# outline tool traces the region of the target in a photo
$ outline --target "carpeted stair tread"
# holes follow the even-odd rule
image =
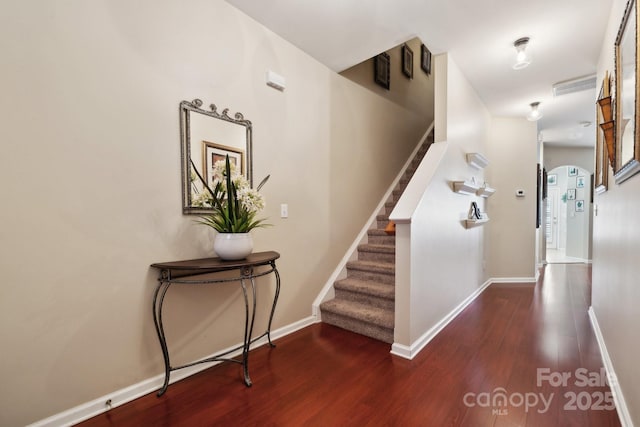
[[[392,192],[392,196],[394,201],[400,200],[399,199],[402,194],[404,190],[404,188],[400,188],[398,189],[394,189]]]
[[[354,278],[347,278],[335,282],[334,285],[335,289],[340,290],[369,295],[390,300],[395,300],[395,286],[388,284],[370,281],[359,280]]]
[[[358,259],[364,261],[369,261],[379,263],[395,263],[395,242],[392,244],[384,244],[382,242],[375,244],[371,243],[359,245],[358,248]]]
[[[371,307],[347,300],[334,299],[321,304],[321,310],[329,312],[344,317],[354,319],[375,325],[387,329],[394,329],[394,314],[393,310],[386,309],[375,307]]]
[[[373,261],[366,261],[356,260],[354,261],[349,261],[347,264],[347,268],[350,269],[369,272],[382,274],[395,275],[395,263],[388,263]]]
[[[395,245],[395,235],[389,235],[382,229],[370,229],[367,234],[370,244],[382,244]]]
[[[369,252],[377,252],[389,254],[395,254],[395,245],[373,244],[363,244],[358,246],[358,251]]]

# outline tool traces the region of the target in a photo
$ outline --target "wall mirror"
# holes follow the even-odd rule
[[[202,205],[199,197],[202,193],[204,187],[194,171],[194,166],[204,179],[210,182],[212,174],[212,165],[219,160],[224,160],[227,155],[253,187],[252,172],[252,125],[250,121],[245,119],[241,113],[237,112],[233,117],[229,116],[228,109],[218,112],[214,104],[209,105],[210,110],[202,109],[202,100],[196,99],[192,101],[181,101],[180,107],[181,150],[183,214],[205,214],[213,211],[208,207]]]
[[[640,115],[640,109],[638,105],[638,96],[639,88],[637,75],[638,53],[637,37],[638,33],[638,9],[635,0],[630,0],[627,5],[615,43],[616,83],[616,169],[614,177],[617,184],[640,172],[640,141],[638,131],[638,119]]]

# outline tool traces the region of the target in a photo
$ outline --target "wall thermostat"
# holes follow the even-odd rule
[[[522,189],[517,189],[516,192],[516,197],[524,197],[525,195],[525,191]]]

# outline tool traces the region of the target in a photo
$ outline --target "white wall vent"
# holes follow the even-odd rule
[[[596,88],[596,82],[597,78],[596,75],[590,75],[569,80],[557,83],[553,85],[553,93],[555,97],[577,92]]]

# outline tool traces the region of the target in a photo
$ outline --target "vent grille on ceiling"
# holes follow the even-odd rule
[[[553,93],[555,97],[577,92],[596,88],[596,81],[597,77],[594,75],[582,77],[554,84],[553,87]]]

